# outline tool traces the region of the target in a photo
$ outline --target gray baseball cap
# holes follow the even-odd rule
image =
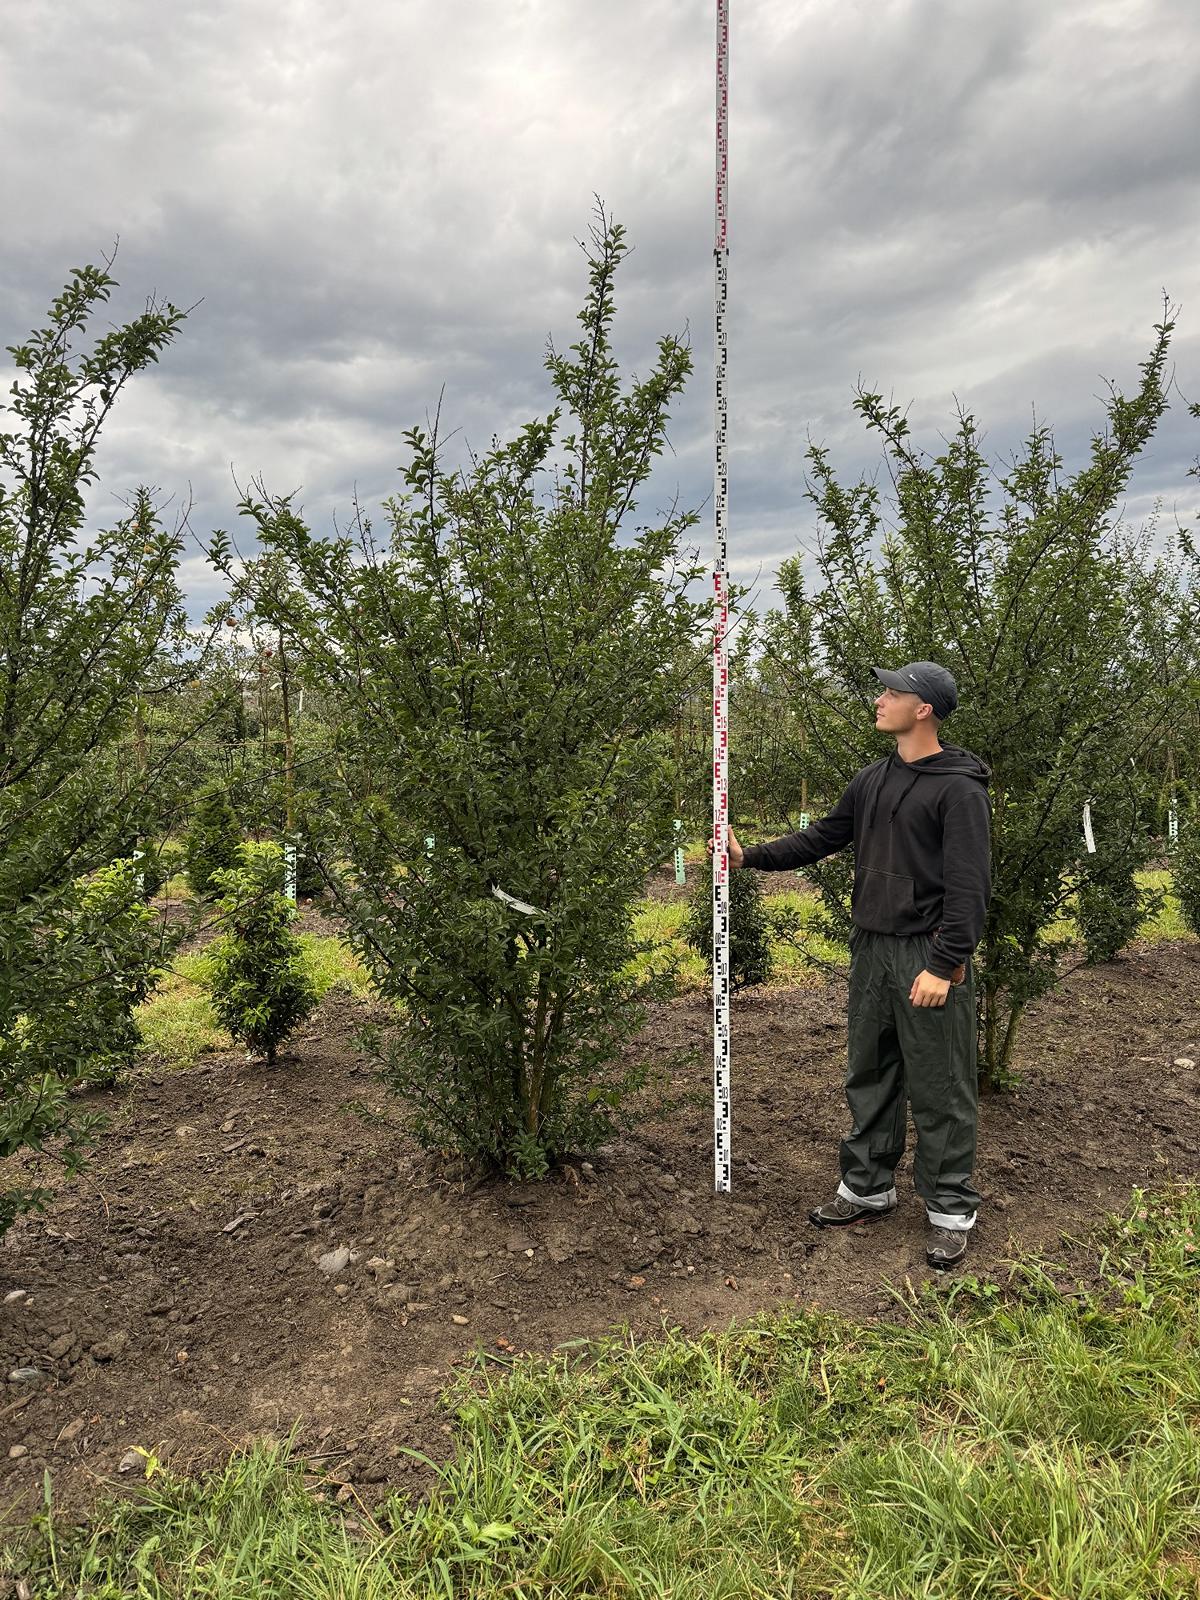
[[[902,693],[914,693],[931,706],[939,719],[944,718],[956,709],[958,702],[957,689],[954,677],[946,668],[929,661],[918,661],[894,670],[876,667],[872,669],[877,679],[887,687]]]

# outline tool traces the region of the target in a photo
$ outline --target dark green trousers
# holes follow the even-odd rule
[[[852,934],[846,1091],[854,1128],[840,1146],[841,1193],[883,1205],[890,1200],[895,1168],[905,1150],[909,1104],[916,1132],[914,1184],[935,1226],[970,1227],[981,1199],[972,1182],[976,1149],[978,1098],[974,985],[970,962],[964,983],[951,986],[944,1007],[914,1007],[908,996],[913,982],[928,960],[931,938],[927,935],[901,937],[855,929]]]

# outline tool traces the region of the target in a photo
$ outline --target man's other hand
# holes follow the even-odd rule
[[[729,862],[730,867],[734,869],[742,868],[743,863],[743,851],[730,826],[727,831]],[[714,841],[710,837],[706,846],[708,858],[712,860],[714,852]]]
[[[940,1007],[945,1005],[951,984],[950,980],[938,977],[927,970],[921,970],[915,979],[910,992],[910,999],[913,1005],[919,1007]]]

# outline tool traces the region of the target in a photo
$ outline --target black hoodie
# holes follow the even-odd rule
[[[939,752],[909,764],[894,754],[858,771],[832,812],[802,831],[744,851],[744,867],[770,872],[807,866],[853,842],[855,858],[852,921],[865,930],[901,936],[934,933],[927,970],[947,980],[972,954],[982,935],[990,892],[990,803],[986,788],[991,771],[975,754],[944,744]]]

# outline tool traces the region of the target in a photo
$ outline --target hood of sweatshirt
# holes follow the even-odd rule
[[[896,774],[897,797],[888,812],[888,822],[892,822],[903,803],[916,784],[922,780],[964,776],[975,779],[986,789],[992,772],[988,765],[970,751],[951,745],[943,745],[937,753],[912,763],[906,762],[895,751],[880,766],[880,775],[874,787],[868,823],[869,828],[875,825],[881,796],[890,779]]]

